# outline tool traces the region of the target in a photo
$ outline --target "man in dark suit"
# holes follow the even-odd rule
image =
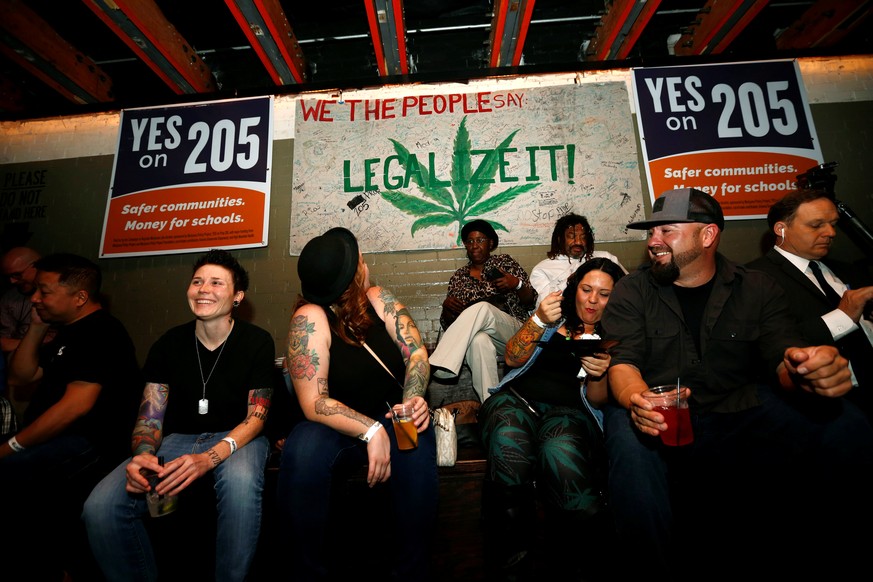
[[[869,320],[873,297],[873,286],[856,278],[862,275],[859,269],[850,269],[836,262],[824,261],[836,233],[835,227],[840,216],[830,194],[820,190],[800,190],[788,194],[772,206],[768,214],[768,224],[776,236],[776,246],[763,256],[751,262],[746,266],[771,274],[785,290],[789,308],[798,323],[804,338],[813,345],[826,344],[835,345],[850,362],[855,388],[847,394],[873,418],[873,323]]]

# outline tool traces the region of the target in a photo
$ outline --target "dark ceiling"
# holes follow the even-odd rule
[[[291,93],[311,89],[366,87],[389,83],[450,81],[488,76],[739,60],[865,54],[873,52],[870,26],[860,25],[871,13],[871,0],[730,0],[317,0],[0,0],[0,118],[23,119],[236,96]],[[281,36],[289,37],[304,78],[302,83],[273,79],[244,31],[233,15],[232,5],[241,9],[255,5],[273,5],[273,21],[289,27]],[[409,70],[406,75],[379,71],[366,5],[379,3],[402,7]],[[163,79],[127,43],[162,34],[171,38],[157,43],[181,46],[201,70],[207,86],[184,90]],[[502,10],[521,15],[529,9],[529,24],[520,62],[492,65],[492,31]],[[73,76],[85,68],[101,86],[93,98],[72,98],[57,90],[57,76]],[[153,10],[148,20],[134,14],[129,19],[139,26],[140,33],[109,25],[98,13],[137,12],[124,5]],[[605,52],[612,37],[625,41],[622,54]],[[621,18],[645,5],[634,30],[634,16]],[[45,48],[47,38],[56,42],[51,48]]]

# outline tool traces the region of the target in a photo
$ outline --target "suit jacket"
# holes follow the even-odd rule
[[[835,345],[846,358],[850,360],[857,379],[864,392],[873,392],[873,348],[863,331],[858,329],[836,342],[821,317],[832,310],[827,298],[809,278],[793,264],[773,248],[763,256],[748,263],[748,268],[765,272],[773,276],[786,292],[786,298],[790,312],[795,317],[804,339],[812,345]],[[846,268],[839,263],[824,261],[827,266],[844,282],[855,288],[870,283],[854,279],[858,270]],[[865,400],[870,402],[871,398],[867,396]]]

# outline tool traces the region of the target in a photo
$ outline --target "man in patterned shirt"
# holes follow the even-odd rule
[[[488,389],[498,384],[497,355],[503,355],[506,343],[523,324],[538,295],[531,285],[526,271],[508,254],[490,254],[498,246],[499,238],[491,224],[483,219],[466,223],[461,232],[469,263],[455,272],[450,280],[440,319],[444,332],[438,346],[429,358],[433,377],[439,381],[457,378],[465,359],[471,370],[473,385],[482,402],[489,396]]]

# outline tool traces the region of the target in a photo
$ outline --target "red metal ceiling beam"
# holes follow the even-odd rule
[[[614,60],[626,58],[632,49],[642,32],[648,24],[660,4],[661,0],[615,0],[609,7],[608,11],[603,15],[593,38],[586,52],[590,60]]]
[[[403,17],[404,12],[403,5],[403,0],[392,0],[393,9],[395,17],[395,30],[396,40],[400,57],[400,62],[401,74],[406,75],[409,73],[408,68],[408,64],[406,44],[406,39],[405,20]]]
[[[177,94],[215,92],[216,85],[210,69],[202,59],[167,19],[153,0],[83,0],[88,7],[146,64]]]
[[[783,31],[776,39],[776,45],[779,50],[801,49],[830,46],[840,41],[870,15],[873,10],[873,1],[819,0],[804,13],[799,20]]]
[[[225,0],[226,4],[276,85],[282,86],[292,82],[303,83],[307,80],[306,61],[292,28],[278,0]]]
[[[77,104],[109,102],[114,101],[111,79],[94,62],[56,33],[46,21],[19,0],[0,0],[0,29],[5,42],[0,43],[0,51],[67,99]]]
[[[489,43],[491,48],[489,67],[494,68],[502,66],[518,66],[521,61],[525,42],[536,0],[497,0],[493,13]]]
[[[381,24],[386,20],[380,20],[379,11],[376,5],[376,0],[364,0],[379,76],[387,76],[398,73],[404,75],[408,74],[409,70],[405,38],[406,34],[402,0],[382,0],[384,18],[393,18],[394,28],[390,31],[391,37],[383,36]],[[393,48],[392,43],[396,43],[398,60],[395,70],[389,72],[389,65],[393,58],[389,59],[388,51],[393,54]]]
[[[698,14],[696,23],[691,27],[690,31],[682,35],[674,47],[674,54],[684,56],[693,55],[718,54],[725,50],[732,42],[767,4],[770,0],[709,0]]]

